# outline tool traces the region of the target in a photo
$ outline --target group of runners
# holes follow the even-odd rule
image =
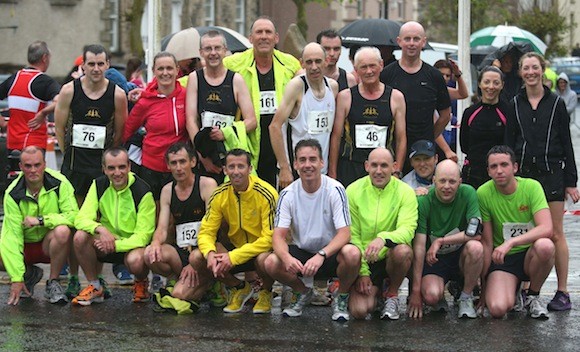
[[[170,52],[156,54],[153,69],[155,80],[144,90],[127,94],[103,75],[109,67],[108,52],[100,45],[85,46],[83,54],[83,76],[65,85],[52,105],[33,93],[14,100],[11,110],[21,127],[14,132],[20,143],[9,148],[21,150],[21,173],[4,194],[5,217],[0,238],[1,269],[7,271],[12,281],[8,304],[17,304],[21,296],[30,296],[44,273],[35,263],[51,263],[45,294],[49,301],[83,306],[102,301],[111,294],[101,274],[102,262],[124,264],[135,278],[133,302],[149,301],[148,272],[167,277],[167,285],[154,295],[156,309],[193,314],[204,300],[228,313],[240,312],[253,296],[255,314],[271,312],[273,282],[277,281],[291,288],[294,296],[282,314],[296,318],[318,296],[311,279],[336,278],[332,301],[332,320],[367,319],[377,310],[381,319],[400,319],[399,289],[404,279],[409,277],[408,316],[420,319],[426,306],[447,308],[444,291],[449,280],[457,286],[458,317],[477,318],[477,308],[487,307],[491,316],[499,319],[512,309],[526,309],[532,318],[548,318],[547,309],[538,296],[555,260],[568,261],[564,238],[555,236],[561,224],[554,215],[566,195],[578,202],[576,169],[565,117],[559,115],[544,124],[550,126],[557,120],[557,131],[548,133],[546,155],[537,152],[529,162],[525,145],[538,131],[518,134],[518,100],[506,126],[506,145],[492,145],[484,155],[488,180],[477,189],[462,182],[462,170],[454,160],[437,161],[435,141],[450,120],[450,96],[442,74],[419,58],[427,36],[418,22],[403,24],[398,40],[403,57],[384,69],[380,49],[362,46],[353,57],[355,72],[349,74],[336,66],[341,42],[335,31],[324,31],[303,49],[300,61],[274,48],[279,38],[273,23],[266,17],[253,22],[250,38],[254,48],[226,57],[227,43],[219,31],[204,34],[199,44],[206,67],[191,73],[183,87],[178,80],[178,62]],[[28,142],[38,129],[35,123],[54,109],[58,142],[64,153],[62,173],[46,168],[43,145]],[[522,61],[528,97],[543,73],[542,57],[532,55]],[[146,128],[138,173],[127,150],[120,146],[141,127]],[[549,307],[555,310],[571,309],[564,282]],[[68,261],[72,272],[66,291],[58,280],[60,269]],[[39,51],[42,61],[51,59],[45,43],[37,42],[30,46],[29,53]],[[18,86],[34,80],[17,75],[10,81],[8,95]],[[531,173],[547,183],[521,177],[523,160]],[[77,266],[82,268],[89,285],[81,290]],[[47,65],[25,69],[43,78]],[[555,98],[553,111],[560,111],[562,102]],[[454,75],[460,80],[461,71],[453,64]],[[479,303],[474,300],[474,290],[480,290]],[[532,122],[545,120],[539,113]]]

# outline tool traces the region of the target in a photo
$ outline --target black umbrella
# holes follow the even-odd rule
[[[342,41],[344,46],[349,48],[353,45],[366,46],[373,46],[382,45],[398,47],[397,41],[396,40],[402,23],[385,19],[361,19],[352,22],[341,29],[337,32],[341,35]]]
[[[487,66],[491,65],[494,60],[502,58],[509,53],[514,53],[514,64],[517,68],[517,64],[524,53],[535,51],[532,45],[526,42],[510,42],[502,47],[487,55],[481,62],[478,67],[479,70],[481,70]]]

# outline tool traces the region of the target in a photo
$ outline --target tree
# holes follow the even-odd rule
[[[457,30],[458,0],[443,0],[435,1],[419,0],[420,16],[419,21],[425,25],[430,40],[451,43],[457,43]],[[512,15],[515,11],[510,4],[510,0],[471,0],[471,32],[490,26],[494,26],[506,22],[511,22]]]
[[[326,6],[329,5],[332,0],[292,0],[297,8],[297,14],[296,23],[302,35],[306,38],[307,36],[308,26],[306,18],[306,13],[305,9],[306,3],[310,2],[314,2],[319,3]]]
[[[531,10],[523,12],[517,20],[519,26],[533,33],[545,42],[548,46],[545,55],[546,57],[557,56],[564,56],[569,51],[563,44],[563,34],[569,30],[571,26],[566,23],[566,19],[558,13],[557,9],[554,5],[549,11],[542,11],[535,5]]]
[[[145,6],[148,0],[133,0],[133,2],[130,13],[126,13],[126,17],[130,24],[129,36],[130,44],[130,49],[132,54],[138,57],[144,57],[144,50],[141,35],[141,24]]]

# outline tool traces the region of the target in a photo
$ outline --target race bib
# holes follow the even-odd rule
[[[369,148],[386,147],[386,144],[388,132],[388,127],[369,124],[362,125],[355,125],[355,144],[356,148]]]
[[[330,133],[332,128],[333,117],[331,117],[331,111],[310,111],[308,114],[308,133],[313,134]]]
[[[104,149],[105,145],[106,137],[106,126],[100,126],[80,124],[74,124],[72,130],[72,146],[77,147],[91,149]]]
[[[261,91],[260,94],[260,115],[270,115],[275,114],[275,113],[277,109],[277,105],[276,92],[274,91]]]
[[[213,127],[224,128],[233,124],[234,120],[234,116],[221,114],[209,111],[201,112],[202,128],[209,127]]]
[[[179,248],[185,248],[191,246],[197,246],[197,235],[200,228],[201,222],[190,222],[176,225],[176,241]]]
[[[523,235],[533,228],[533,224],[531,223],[504,223],[503,226],[503,236],[506,241],[512,238],[517,237]]]
[[[440,247],[440,248],[437,253],[438,254],[442,255],[444,254],[448,254],[458,250],[463,245],[461,244],[445,244]],[[455,228],[443,236],[443,237],[447,237],[455,234],[460,232],[458,228]],[[430,234],[431,243],[433,243],[438,237],[431,235]]]

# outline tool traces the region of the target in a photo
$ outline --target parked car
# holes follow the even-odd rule
[[[560,58],[555,58],[551,60],[551,68],[559,74],[562,72],[566,73],[569,79],[569,83],[572,90],[576,92],[577,95],[580,95],[580,57],[564,57]]]

